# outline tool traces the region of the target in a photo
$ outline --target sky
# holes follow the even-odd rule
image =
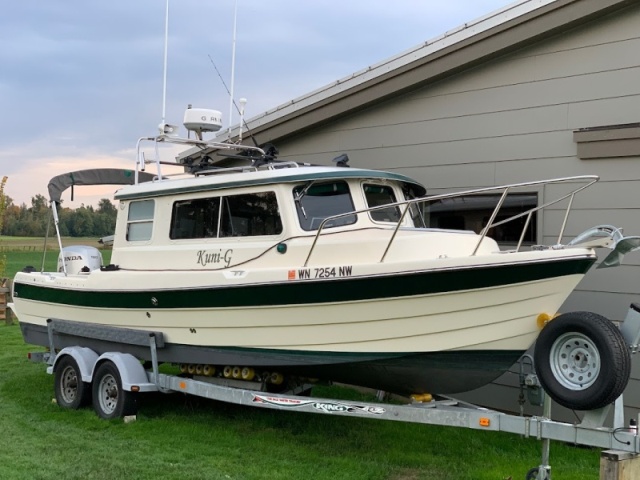
[[[80,169],[105,167],[134,168],[136,140],[141,137],[155,135],[162,119],[164,38],[166,0],[23,0],[4,4],[0,24],[0,176],[9,176],[4,192],[17,204],[31,205],[31,198],[37,194],[47,195],[47,183],[55,175]],[[237,4],[237,24],[234,98],[247,98],[247,119],[400,53],[463,24],[511,4],[509,0],[349,0],[170,0],[166,113],[166,123],[181,124],[186,105],[221,110],[225,128],[229,111],[234,8]],[[76,188],[74,202],[67,191],[63,196],[64,206],[96,205],[100,198],[111,198],[116,187]]]

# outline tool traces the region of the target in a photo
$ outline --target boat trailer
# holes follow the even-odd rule
[[[162,333],[103,326],[62,320],[48,319],[49,352],[37,352],[28,354],[31,361],[48,363],[47,373],[56,375],[55,389],[57,402],[66,408],[77,408],[88,400],[88,384],[93,386],[93,403],[97,413],[104,418],[135,418],[135,394],[145,392],[180,392],[219,401],[247,406],[272,409],[466,428],[477,430],[507,432],[542,441],[542,456],[540,465],[531,469],[526,475],[526,480],[551,480],[549,460],[550,440],[610,450],[602,458],[621,459],[619,452],[626,452],[626,457],[635,458],[640,454],[640,437],[637,430],[640,418],[625,422],[622,394],[614,403],[598,409],[585,412],[582,420],[578,425],[551,420],[551,401],[549,395],[544,395],[543,415],[529,417],[499,412],[447,397],[401,405],[385,403],[351,401],[310,397],[303,394],[313,386],[302,384],[284,393],[270,393],[249,388],[241,388],[242,381],[227,380],[226,384],[217,384],[203,376],[189,377],[160,373],[157,351],[165,346]],[[72,334],[86,338],[117,341],[123,343],[148,347],[151,355],[150,369],[129,353],[106,352],[101,355],[86,347],[70,346],[57,351],[54,340],[56,334]],[[633,354],[640,348],[640,305],[633,304],[619,329]],[[534,374],[527,376],[526,384],[538,388]],[[613,409],[613,426],[605,426],[612,407]]]

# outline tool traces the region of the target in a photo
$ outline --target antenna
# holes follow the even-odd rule
[[[231,99],[232,103],[236,108],[236,112],[240,113],[241,109],[240,108],[233,99],[224,79],[221,74],[211,56],[212,55],[207,55],[220,80]],[[253,142],[256,147],[260,147],[257,141],[253,135],[248,125],[244,119],[244,114],[240,117],[242,118],[241,123],[245,127]]]
[[[166,0],[165,27],[164,57],[163,87],[162,114],[161,133],[163,133],[166,122],[166,101],[167,79],[167,67],[168,45],[168,39],[169,17],[169,0]]]
[[[236,41],[237,10],[237,0],[235,0],[234,5],[233,35],[232,42],[232,58],[231,69],[230,92],[230,99],[228,123],[228,132],[229,140],[231,137],[231,132],[232,120],[234,101],[234,89],[235,67]]]
[[[240,98],[239,101],[240,107],[239,111],[240,117],[240,122],[238,139],[238,143],[242,143],[243,128],[244,118],[244,112],[247,101],[247,99],[245,98]]]

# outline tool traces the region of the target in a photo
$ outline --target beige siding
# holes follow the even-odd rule
[[[635,157],[584,161],[577,158],[573,131],[580,128],[640,122],[640,8],[635,6],[620,13],[601,18],[574,31],[569,31],[441,82],[384,102],[280,144],[281,157],[326,164],[335,156],[344,152],[349,154],[353,166],[394,170],[423,181],[430,193],[555,177],[586,174],[598,174],[602,180],[576,199],[575,209],[567,225],[565,240],[596,224],[611,224],[623,227],[628,234],[640,234],[640,158]],[[640,256],[627,257],[625,267],[592,271],[566,303],[562,310],[591,310],[619,320],[625,317],[629,302],[640,301]],[[487,387],[466,398],[501,408],[517,408],[516,375],[509,374],[498,382],[499,386]],[[544,213],[540,241],[554,242],[563,219],[562,205]],[[640,406],[640,365],[636,361],[626,401],[635,416]],[[567,186],[554,186],[545,190],[544,197],[562,192]]]

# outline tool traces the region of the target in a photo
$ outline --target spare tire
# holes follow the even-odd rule
[[[591,410],[603,407],[611,403],[622,394],[628,383],[631,369],[630,351],[619,330],[613,323],[603,316],[589,312],[571,312],[559,316],[547,324],[542,330],[536,342],[534,357],[535,368],[541,384],[547,393],[559,404],[573,410]]]

